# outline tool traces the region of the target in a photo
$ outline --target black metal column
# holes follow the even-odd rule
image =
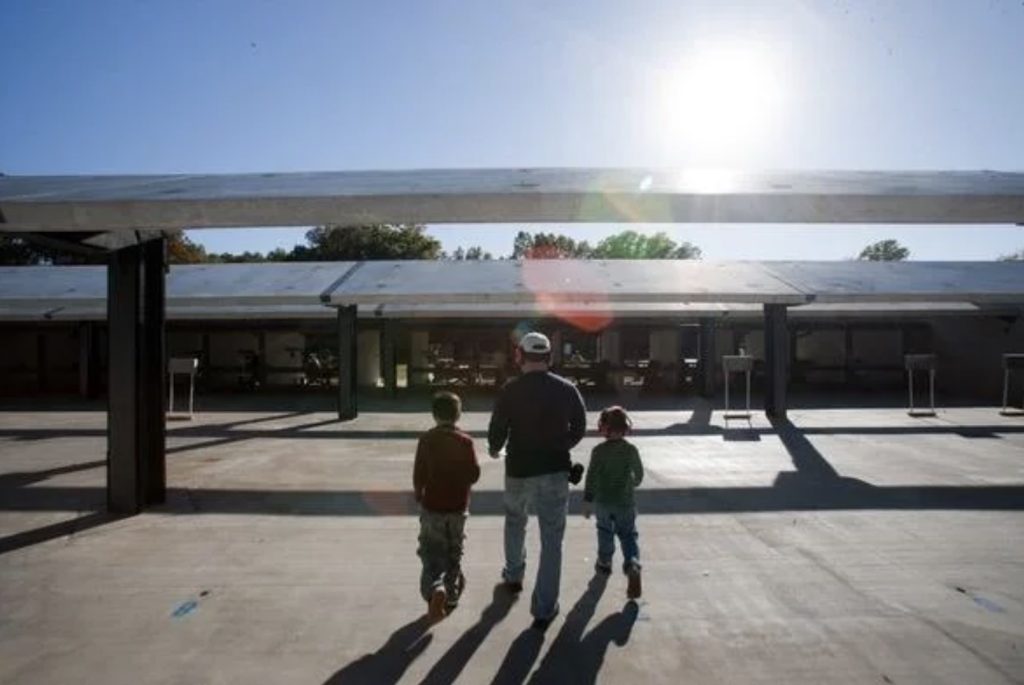
[[[700,387],[700,395],[706,398],[711,398],[715,397],[716,378],[715,373],[716,327],[714,319],[701,319],[700,324],[699,351]]]
[[[770,418],[785,419],[787,411],[787,392],[790,349],[787,320],[787,305],[764,304],[765,377],[765,412]]]
[[[79,386],[79,395],[84,398],[91,397],[93,366],[93,339],[91,322],[81,322],[78,327],[79,360],[78,364]]]
[[[37,333],[36,340],[36,367],[37,391],[44,394],[49,388],[49,379],[50,375],[47,345],[46,331]]]
[[[138,245],[111,252],[108,266],[108,316],[109,336],[107,495],[108,508],[112,513],[133,514],[140,512],[142,501],[139,450],[139,406],[137,392],[139,385],[139,353],[140,269],[142,250]]]
[[[382,373],[385,389],[389,396],[394,397],[397,393],[397,325],[394,321],[386,320],[383,324],[381,342],[381,355]]]
[[[164,238],[146,243],[143,247],[144,299],[143,304],[138,397],[139,403],[139,434],[141,481],[144,505],[157,504],[166,501],[165,404],[166,389],[165,300],[166,246]]]
[[[338,308],[338,419],[343,420],[350,420],[356,418],[358,413],[356,385],[357,381],[357,306],[344,306]]]
[[[256,380],[260,388],[266,388],[268,379],[267,342],[267,334],[265,330],[260,330],[257,334],[257,353]]]

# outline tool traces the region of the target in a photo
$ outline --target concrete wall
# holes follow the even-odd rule
[[[28,326],[6,327],[0,330],[0,341],[2,348],[0,355],[0,394],[11,396],[40,393],[55,393],[66,394],[79,392],[79,366],[81,361],[79,347],[79,333],[77,324],[68,324],[37,327]]]
[[[991,404],[1001,404],[1003,380],[1002,353],[1024,353],[1024,319],[1011,320],[992,317],[974,317],[969,319],[936,317],[932,322],[934,352],[937,354],[936,391],[938,395],[952,398],[973,397]],[[1011,401],[1020,405],[1022,380],[1019,371],[1013,379],[1015,392],[1011,396]]]
[[[271,331],[266,334],[266,346],[264,363],[268,366],[267,379],[267,384],[274,386],[292,386],[299,385],[304,377],[303,368],[303,356],[306,342],[305,337],[301,332],[281,331]]]
[[[813,384],[840,384],[846,381],[843,367],[846,363],[846,333],[844,329],[808,330],[793,336],[795,360],[794,376],[800,376],[807,382]],[[804,365],[812,366],[837,367],[829,369],[803,369]]]
[[[201,358],[202,352],[202,333],[195,331],[175,331],[171,330],[166,333],[166,346],[169,357],[192,357]]]
[[[680,361],[680,333],[676,328],[670,329],[662,329],[650,331],[650,359],[655,360],[664,365],[677,365]]]
[[[383,384],[381,373],[381,335],[379,330],[361,330],[358,334],[357,346],[357,384],[364,387],[377,387]]]
[[[619,331],[614,329],[608,328],[600,333],[599,342],[599,357],[601,361],[606,361],[617,365],[621,360],[621,335]]]

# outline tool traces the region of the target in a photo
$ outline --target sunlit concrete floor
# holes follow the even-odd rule
[[[935,418],[910,418],[900,409],[795,409],[788,424],[772,425],[761,416],[728,420],[706,405],[634,413],[635,434],[648,474],[638,499],[645,592],[637,606],[626,603],[624,577],[593,578],[594,525],[580,516],[577,488],[566,536],[560,616],[544,635],[531,630],[527,596],[512,604],[494,590],[502,561],[501,464],[485,456],[486,411],[469,412],[462,423],[476,438],[483,465],[468,527],[465,568],[470,583],[460,607],[441,624],[427,629],[418,593],[417,520],[409,492],[415,438],[431,424],[427,413],[378,411],[341,424],[328,412],[291,408],[283,401],[278,409],[210,411],[170,424],[167,504],[136,517],[114,520],[104,515],[105,414],[93,410],[0,411],[0,683],[57,683],[591,682],[634,683],[1024,683],[1024,420],[984,406],[942,409]],[[584,462],[597,437],[588,436],[575,453]],[[531,525],[528,555],[537,559],[535,523]]]

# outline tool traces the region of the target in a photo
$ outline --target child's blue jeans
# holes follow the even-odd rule
[[[623,571],[628,571],[630,567],[640,568],[639,558],[638,535],[636,528],[636,506],[625,507],[595,503],[595,510],[598,545],[598,563],[610,566],[615,550],[614,538],[618,537],[623,557]]]

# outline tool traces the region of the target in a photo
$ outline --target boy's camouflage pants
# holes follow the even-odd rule
[[[466,512],[440,513],[423,510],[420,515],[420,529],[418,554],[422,561],[422,569],[420,587],[422,596],[427,602],[436,588],[444,586],[449,604],[456,603],[462,591],[465,581],[461,571],[461,561],[463,554],[464,529],[467,516]]]

